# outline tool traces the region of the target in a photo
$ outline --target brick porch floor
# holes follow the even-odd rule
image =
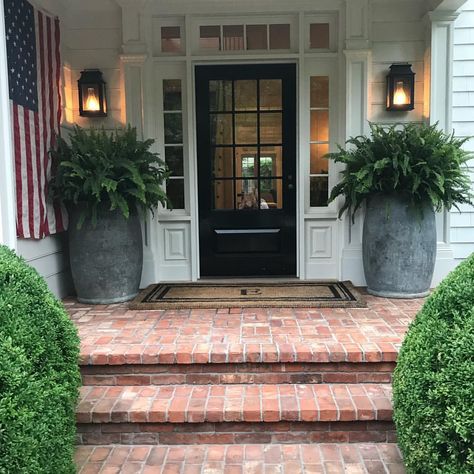
[[[332,309],[283,309],[235,308],[214,310],[146,311],[129,311],[126,304],[87,306],[68,299],[64,302],[79,331],[81,339],[81,357],[84,362],[116,364],[129,363],[183,363],[300,362],[365,362],[394,361],[408,326],[422,304],[422,300],[399,300],[378,298],[367,296],[368,308]]]
[[[84,384],[77,412],[78,436],[77,464],[80,473],[147,472],[180,473],[334,473],[403,473],[404,469],[395,441],[389,385],[400,345],[409,324],[424,302],[420,300],[391,300],[367,296],[368,307],[348,309],[291,309],[231,308],[224,310],[132,311],[124,304],[101,306],[82,305],[70,299],[64,302],[81,336],[81,370]]]

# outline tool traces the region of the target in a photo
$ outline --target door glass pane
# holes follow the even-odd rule
[[[269,26],[270,48],[271,50],[280,49],[290,49],[291,45],[290,38],[290,24],[272,24]]]
[[[327,159],[323,157],[329,152],[329,144],[311,144],[310,159],[310,174],[327,174],[329,163]]]
[[[260,176],[263,177],[267,176],[280,177],[282,176],[282,146],[273,146],[269,147],[260,147]]]
[[[311,132],[310,137],[311,141],[329,141],[329,110],[311,110]]]
[[[164,120],[165,144],[176,144],[183,143],[182,117],[181,113],[164,113]]]
[[[210,114],[210,121],[211,144],[232,144],[232,114]]]
[[[329,80],[328,76],[313,76],[310,80],[310,108],[329,108]]]
[[[212,149],[211,148],[213,171],[213,177],[233,177],[233,147],[217,147]]]
[[[267,40],[267,25],[247,25],[246,29],[247,35],[247,50],[264,50],[268,49]]]
[[[161,27],[161,51],[168,53],[177,53],[181,51],[181,47],[180,26],[170,26],[168,27]]]
[[[211,80],[209,83],[209,101],[210,111],[232,111],[232,81],[218,80]]]
[[[185,209],[184,196],[184,179],[169,179],[166,185],[166,189],[167,195],[170,200],[172,204],[173,209]]]
[[[217,26],[200,26],[200,39],[199,44],[201,49],[216,50],[220,50],[220,26],[216,25]]]
[[[260,182],[260,205],[261,209],[280,209],[283,207],[282,198],[282,179],[261,179]]]
[[[165,79],[163,82],[163,107],[165,111],[174,111],[182,109],[181,90],[181,80],[169,79]]]
[[[235,139],[236,143],[241,144],[253,144],[257,143],[257,113],[242,113],[235,115],[235,132],[236,136]]]
[[[328,177],[321,177],[310,177],[310,207],[326,207],[328,202]]]
[[[172,176],[184,176],[183,163],[183,146],[165,146],[165,161],[170,171]]]
[[[253,210],[259,208],[258,201],[258,180],[254,179],[239,179],[235,181],[236,185],[236,197],[237,209],[242,210]]]
[[[235,169],[236,177],[243,177],[252,178],[257,176],[258,172],[257,167],[257,147],[235,147],[235,154],[236,164]]]
[[[267,79],[265,80],[260,80],[260,110],[282,110],[282,81],[279,79]]]
[[[244,30],[243,25],[223,25],[223,50],[244,50]]]
[[[315,23],[310,25],[310,49],[329,49],[330,45],[329,37],[329,31],[330,31],[328,23]]]
[[[266,113],[260,115],[260,143],[272,143],[277,144],[282,143],[282,113]]]
[[[213,192],[214,194],[213,199],[214,205],[214,209],[234,209],[233,192],[234,187],[233,180],[214,180]]]
[[[252,110],[257,110],[257,80],[238,80],[234,82],[235,92],[235,110],[239,111]]]

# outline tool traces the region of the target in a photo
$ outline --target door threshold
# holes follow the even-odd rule
[[[232,277],[227,276],[223,277],[202,277],[197,280],[198,282],[209,283],[241,283],[267,283],[284,282],[301,281],[300,278],[293,275],[288,276],[267,276],[257,277],[253,276],[249,277],[244,277],[240,276]]]

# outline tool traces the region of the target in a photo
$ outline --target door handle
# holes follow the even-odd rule
[[[290,183],[289,185],[288,183],[288,188],[289,190],[293,190],[294,189],[294,185]]]

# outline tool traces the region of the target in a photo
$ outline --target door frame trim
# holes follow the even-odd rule
[[[295,278],[300,279],[302,266],[300,262],[304,253],[298,244],[304,236],[304,205],[301,209],[301,199],[304,199],[304,189],[301,189],[300,168],[300,91],[301,71],[302,64],[299,59],[291,58],[285,59],[281,58],[272,58],[267,56],[264,58],[244,60],[240,58],[235,60],[226,59],[218,60],[202,60],[188,61],[188,66],[191,70],[186,73],[191,80],[187,90],[191,105],[188,110],[189,138],[189,145],[192,149],[189,162],[192,167],[192,174],[190,198],[195,204],[191,210],[191,240],[197,242],[194,248],[192,263],[192,280],[199,280],[206,277],[201,277],[200,260],[200,240],[199,201],[197,143],[197,124],[196,115],[197,111],[196,100],[196,66],[229,66],[259,64],[296,64],[295,88],[296,92],[295,141],[296,148],[295,153],[296,181],[297,185],[296,198],[296,269]],[[261,278],[270,278],[266,276]]]

